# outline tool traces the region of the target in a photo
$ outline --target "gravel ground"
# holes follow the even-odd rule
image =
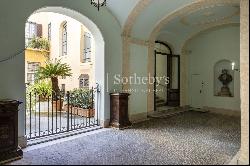
[[[132,128],[124,130],[110,130],[83,137],[34,150],[26,152],[23,159],[12,163],[12,164],[29,165],[37,164],[48,165],[70,165],[74,164],[79,165],[101,165],[105,164],[112,165],[118,164],[127,165],[147,165],[145,164],[156,165],[170,164],[177,165],[219,165],[224,164],[229,161],[236,154],[240,147],[240,118],[207,113],[189,112],[171,117],[156,119],[152,119],[148,121],[136,124]]]

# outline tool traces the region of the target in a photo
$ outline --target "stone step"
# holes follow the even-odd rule
[[[160,102],[162,103],[158,103],[157,102],[156,107],[161,107],[166,105],[166,103],[164,102]]]
[[[164,100],[160,99],[159,99],[155,101],[157,102],[155,103],[159,103],[166,102]]]

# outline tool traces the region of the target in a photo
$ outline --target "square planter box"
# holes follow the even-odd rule
[[[85,109],[77,107],[71,107],[71,105],[69,105],[69,109],[69,113],[71,113],[71,108],[72,110],[72,114],[81,116],[85,117],[90,118],[95,116],[95,110],[93,109]],[[64,105],[64,111],[66,112],[68,111],[67,108],[68,110],[68,105],[66,105],[68,104]]]

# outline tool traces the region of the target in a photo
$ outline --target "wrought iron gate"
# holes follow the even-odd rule
[[[53,94],[48,96],[37,95],[36,93],[30,92],[26,97],[26,102],[25,127],[25,134],[28,140],[39,138],[56,134],[63,133],[79,129],[94,127],[99,125],[98,99],[100,94],[99,87],[98,85],[96,88],[92,88],[88,90],[84,90],[85,95],[79,94],[75,94],[71,92],[61,93],[57,94]]]

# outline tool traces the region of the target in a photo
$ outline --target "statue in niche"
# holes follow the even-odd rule
[[[232,97],[232,95],[230,91],[230,88],[228,86],[232,81],[233,79],[231,75],[229,74],[227,69],[223,69],[222,72],[222,74],[218,77],[219,81],[224,85],[221,87],[221,92],[219,92],[219,96],[230,97]]]

